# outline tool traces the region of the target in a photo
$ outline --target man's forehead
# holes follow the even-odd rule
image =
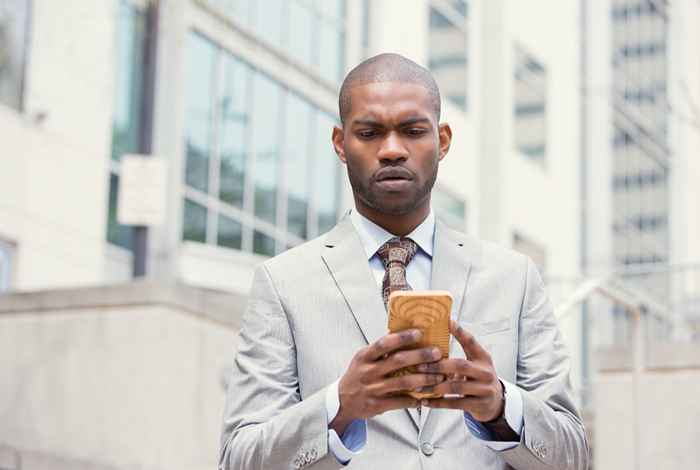
[[[432,115],[433,109],[430,93],[428,89],[419,84],[403,82],[374,82],[355,85],[350,89],[352,104],[350,115],[352,119],[378,118],[384,116],[388,113],[402,118],[417,117],[424,117]]]
[[[380,99],[390,97],[401,97],[412,98],[416,101],[430,100],[430,92],[428,88],[421,84],[412,82],[400,81],[372,81],[352,84],[349,89],[353,99],[357,97],[369,99]]]

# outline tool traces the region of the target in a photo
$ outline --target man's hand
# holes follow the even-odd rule
[[[422,333],[418,330],[407,330],[389,334],[357,352],[339,383],[340,409],[335,419],[329,425],[341,436],[349,423],[356,419],[366,419],[390,410],[417,407],[420,401],[397,392],[420,389],[439,384],[446,378],[440,373],[419,373],[396,377],[387,377],[390,373],[408,366],[433,363],[441,358],[440,349],[433,347],[405,350],[419,341]]]
[[[450,331],[462,347],[467,359],[455,358],[447,358],[435,363],[419,365],[417,369],[421,372],[437,374],[443,374],[447,377],[446,381],[425,391],[442,394],[459,395],[459,397],[430,399],[426,400],[426,406],[433,408],[439,408],[460,409],[468,412],[478,421],[485,422],[495,419],[502,415],[504,407],[502,386],[496,372],[490,355],[476,340],[473,335],[451,320],[450,325]]]

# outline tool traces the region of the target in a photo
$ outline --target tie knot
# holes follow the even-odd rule
[[[386,242],[377,250],[377,254],[382,262],[385,269],[388,269],[391,264],[398,263],[404,267],[411,261],[417,250],[417,244],[409,238],[404,238],[394,237]]]

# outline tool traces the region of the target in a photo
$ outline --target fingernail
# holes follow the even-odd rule
[[[421,336],[420,330],[413,330],[413,339],[420,339],[420,334]]]
[[[438,348],[434,348],[432,352],[432,356],[437,359],[441,358],[441,352]]]

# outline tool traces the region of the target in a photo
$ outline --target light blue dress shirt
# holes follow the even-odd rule
[[[435,219],[432,209],[427,218],[406,237],[411,238],[419,247],[414,257],[407,266],[406,271],[407,282],[415,290],[429,290],[430,286],[435,227]],[[351,221],[360,238],[373,274],[378,285],[377,295],[381,295],[381,286],[385,271],[384,267],[376,252],[384,243],[395,236],[354,210],[350,214]],[[328,440],[329,448],[339,462],[346,464],[363,449],[367,441],[367,429],[366,420],[359,419],[352,422],[346,429],[340,438],[332,428],[328,432]],[[517,386],[501,379],[505,387],[506,400],[504,413],[507,423],[519,436],[522,432],[523,422],[522,397]],[[468,414],[464,413],[465,424],[472,434],[493,450],[500,451],[516,447],[518,442],[493,441],[488,429]],[[328,387],[326,395],[327,422],[330,424],[339,411],[338,379]]]

